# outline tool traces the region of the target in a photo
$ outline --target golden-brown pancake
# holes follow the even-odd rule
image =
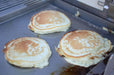
[[[69,30],[67,29],[69,28],[71,23],[69,19],[66,15],[61,12],[53,10],[44,10],[46,11],[42,11],[36,14],[32,17],[30,22],[28,26],[28,28],[36,33],[41,34],[45,34],[57,32]]]
[[[112,46],[110,40],[107,39],[102,37],[102,36],[97,33],[93,31],[87,30],[75,30],[77,31],[72,31],[65,34],[61,39],[58,46],[57,51],[58,52],[60,56],[64,56],[64,59],[68,62],[72,64],[81,66],[86,67],[88,67],[92,65],[97,64],[100,60],[104,59],[104,55],[111,50]]]
[[[17,66],[22,67],[32,67],[43,68],[43,67],[48,65],[48,60],[51,55],[51,52],[49,47],[47,43],[43,39],[31,37],[21,37],[23,38],[18,38],[14,40],[9,41],[7,44],[5,44],[3,51],[5,55],[5,59],[10,63]]]

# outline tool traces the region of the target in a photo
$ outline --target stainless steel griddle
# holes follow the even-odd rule
[[[24,6],[24,9],[23,7],[19,10],[12,12],[14,13],[7,14],[7,12],[4,16],[8,17],[7,18],[3,17],[3,15],[0,16],[0,75],[51,75],[51,73],[55,71],[59,71],[62,67],[65,67],[69,65],[63,58],[58,55],[55,49],[57,46],[59,42],[59,41],[64,34],[70,31],[82,29],[80,30],[90,30],[94,31],[98,33],[104,37],[110,39],[113,45],[114,43],[114,34],[112,34],[102,29],[102,27],[109,27],[106,25],[112,26],[114,25],[113,23],[108,21],[104,19],[94,15],[81,9],[76,7],[61,0],[40,0],[41,2],[36,3],[33,7],[29,8],[29,6]],[[65,32],[61,32],[48,34],[44,35],[39,35],[39,38],[46,40],[50,47],[52,52],[52,55],[49,60],[49,65],[46,67],[42,69],[34,68],[21,68],[14,66],[10,64],[5,60],[4,55],[2,51],[2,48],[3,50],[5,44],[9,41],[20,37],[38,37],[38,34],[35,33],[30,31],[28,28],[28,25],[32,16],[41,11],[43,11],[44,10],[56,10],[62,12],[68,16],[70,18],[71,22],[71,26],[69,30]],[[75,15],[77,12],[78,11],[80,12],[80,16],[78,17],[75,16]],[[101,66],[103,67],[107,66],[105,65]],[[20,3],[23,5],[26,5],[22,3]],[[26,11],[25,13],[25,9],[27,9]],[[5,11],[7,10],[5,9],[4,9]],[[16,13],[19,12],[21,13]],[[36,1],[38,0],[34,0]]]

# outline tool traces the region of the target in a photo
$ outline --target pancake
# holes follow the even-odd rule
[[[19,67],[29,67],[42,68],[48,65],[48,63],[49,65],[48,60],[51,55],[51,52],[49,47],[47,43],[43,39],[31,37],[21,37],[23,38],[18,38],[14,40],[12,40],[5,44],[3,51],[5,55],[5,58],[9,63]]]
[[[63,56],[65,60],[69,63],[80,66],[84,67],[88,67],[92,65],[97,64],[97,63],[105,58],[104,56],[107,52],[111,51],[112,48],[111,41],[107,39],[102,37],[102,36],[97,33],[93,31],[87,30],[75,30],[77,31],[72,31],[67,33],[62,37],[60,41],[57,49],[56,49],[60,56]]]
[[[71,23],[69,19],[66,15],[61,12],[53,10],[44,10],[46,11],[42,11],[36,14],[32,17],[30,22],[28,26],[28,28],[36,33],[41,34],[45,34],[52,33],[56,32],[67,31],[70,26]]]

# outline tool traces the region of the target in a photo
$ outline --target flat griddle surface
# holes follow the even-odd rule
[[[27,14],[14,19],[10,21],[0,25],[0,75],[50,75],[52,72],[60,70],[61,68],[66,66],[69,65],[63,58],[59,56],[55,50],[55,46],[56,48],[57,46],[59,42],[59,41],[64,34],[70,31],[82,29],[80,30],[90,30],[95,31],[100,34],[104,37],[105,37],[112,41],[113,45],[114,43],[114,35],[107,32],[90,23],[85,21],[80,18],[76,17],[73,15],[72,15],[66,11],[62,9],[58,8],[60,7],[55,6],[50,3],[51,4],[44,5],[44,6],[33,11]],[[68,16],[70,18],[71,22],[71,26],[68,31],[64,32],[53,33],[44,35],[39,35],[39,38],[41,38],[45,40],[46,40],[50,47],[52,52],[52,55],[49,60],[49,65],[46,67],[42,69],[34,68],[29,68],[25,69],[14,66],[10,64],[5,60],[4,55],[2,51],[3,48],[6,43],[11,40],[22,37],[38,37],[38,34],[37,34],[33,32],[28,29],[28,25],[32,16],[41,11],[43,11],[44,10],[56,10],[62,12]]]

